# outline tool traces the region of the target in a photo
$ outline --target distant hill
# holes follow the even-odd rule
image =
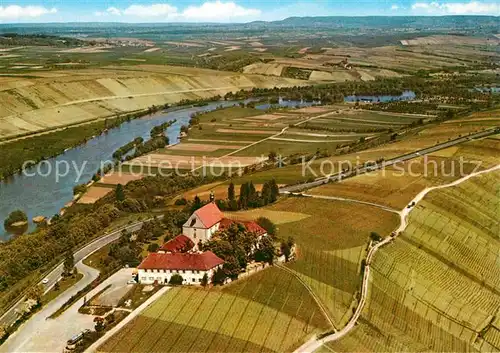
[[[425,30],[448,29],[469,29],[474,28],[479,29],[490,28],[498,31],[499,23],[499,17],[495,16],[437,16],[433,17],[427,16],[377,16],[355,17],[327,16],[323,17],[291,17],[281,21],[268,22],[268,25],[303,27],[341,28],[348,29],[370,28],[377,29],[416,29]]]

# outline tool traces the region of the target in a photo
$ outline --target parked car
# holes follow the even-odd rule
[[[46,278],[42,280],[42,284],[46,284],[50,281],[48,280],[50,279]]]

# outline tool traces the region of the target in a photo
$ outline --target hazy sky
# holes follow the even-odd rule
[[[393,0],[308,0],[181,0],[164,1],[160,0],[0,0],[0,23],[25,22],[58,22],[89,21],[112,22],[247,22],[257,20],[278,20],[293,16],[336,16],[397,15],[500,15],[500,2],[493,0],[461,2],[452,0]]]

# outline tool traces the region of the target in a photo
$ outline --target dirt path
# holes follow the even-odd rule
[[[329,322],[335,332],[339,331],[338,330],[334,323],[333,319],[329,315],[328,311],[321,300],[307,283],[294,271],[279,263],[275,265],[275,266],[291,274],[296,278],[299,280],[299,281],[306,289],[311,295],[319,307],[322,312]]]
[[[408,216],[415,207],[428,193],[437,189],[452,187],[468,180],[473,177],[498,170],[500,170],[500,165],[470,174],[451,183],[427,188],[418,194],[410,203],[411,204],[415,203],[413,207],[409,208],[406,208],[399,212],[401,220],[400,225],[395,232],[396,234],[394,238],[390,236],[386,237],[380,242],[371,247],[367,256],[365,270],[362,283],[362,287],[361,298],[353,316],[346,326],[333,334],[320,339],[313,337],[294,352],[297,353],[304,353],[313,352],[320,348],[323,344],[337,340],[348,334],[355,326],[364,308],[364,307],[368,293],[368,289],[370,274],[370,266],[374,256],[378,249],[394,240],[399,234],[405,230],[408,224]]]
[[[376,207],[384,210],[390,212],[396,213],[396,214],[400,215],[402,211],[398,211],[398,210],[391,208],[387,206],[375,203],[346,198],[331,196],[316,195],[310,194],[300,193],[302,194],[296,194],[301,196],[308,197],[323,199],[329,200],[342,201],[361,204]],[[296,195],[293,192],[292,195]]]

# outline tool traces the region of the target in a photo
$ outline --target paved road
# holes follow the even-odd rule
[[[318,178],[311,182],[285,187],[280,189],[280,193],[287,194],[304,190],[323,185],[329,182],[341,180],[352,177],[386,167],[412,159],[421,157],[427,154],[451,147],[465,142],[498,134],[500,133],[500,128],[496,127],[482,132],[471,134],[467,136],[459,138],[414,152],[393,158],[375,166],[360,167],[351,171],[342,173],[341,172],[323,177]]]
[[[407,207],[399,212],[401,221],[399,226],[395,232],[395,237],[388,236],[380,242],[370,248],[367,256],[365,270],[362,282],[362,288],[360,301],[356,309],[354,314],[346,326],[340,330],[332,334],[321,339],[313,337],[294,352],[297,353],[311,353],[317,350],[325,343],[335,341],[343,337],[351,331],[355,326],[364,308],[367,299],[370,274],[370,266],[374,256],[378,249],[394,240],[399,234],[405,230],[408,224],[408,216],[415,206],[409,208]],[[473,177],[486,173],[500,170],[500,165],[484,170],[470,174],[451,183],[427,188],[420,192],[410,203],[416,205],[430,192],[437,189],[452,187],[468,180]]]
[[[103,236],[95,240],[74,253],[75,263],[80,261],[94,252],[100,249],[106,245],[116,240],[120,237],[122,231],[125,229],[132,232],[140,229],[145,221],[135,223],[119,229]],[[17,319],[19,310],[22,306],[25,298],[22,298],[0,318],[0,324],[7,325],[7,326],[13,324]],[[46,291],[50,290],[61,277],[63,270],[63,264],[61,263],[45,277],[50,281],[44,285]],[[75,294],[78,290],[71,289]],[[42,284],[40,280],[39,284]]]
[[[66,341],[74,335],[84,329],[93,327],[93,317],[89,315],[72,316],[69,320],[65,319],[72,308],[77,313],[78,307],[82,305],[81,300],[75,304],[76,309],[72,307],[58,318],[54,320],[46,319],[57,310],[75,293],[82,289],[93,281],[99,275],[99,271],[95,269],[85,265],[80,261],[75,265],[84,276],[81,280],[72,287],[64,292],[45,306],[22,325],[0,347],[0,353],[25,352],[39,352],[43,351],[54,352],[62,352]],[[49,333],[53,330],[53,334]]]

